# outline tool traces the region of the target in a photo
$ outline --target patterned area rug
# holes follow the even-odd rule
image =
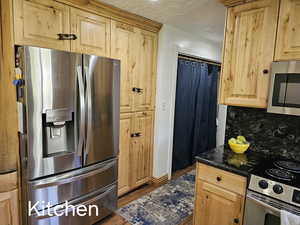
[[[194,206],[194,199],[195,177],[195,170],[190,172],[174,180],[173,180],[150,193],[138,199],[119,209],[117,213],[126,219],[130,223],[133,225],[174,225],[181,224],[186,218],[192,214]]]

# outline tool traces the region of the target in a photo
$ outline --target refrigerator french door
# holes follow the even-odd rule
[[[17,48],[17,60],[23,74],[25,85],[17,87],[19,110],[19,124],[24,124],[24,128],[20,130],[20,150],[22,169],[22,198],[26,208],[27,201],[36,202],[49,202],[53,205],[61,204],[67,200],[77,205],[94,203],[100,207],[103,213],[99,216],[94,217],[91,222],[88,218],[59,218],[51,217],[47,218],[35,216],[26,219],[28,224],[48,224],[59,225],[71,220],[73,224],[89,224],[98,220],[112,210],[117,208],[117,169],[119,141],[119,135],[120,61],[97,56],[85,55],[43,48],[26,46]],[[37,209],[42,210],[44,206],[38,204]]]
[[[119,142],[119,119],[120,109],[119,95],[120,85],[120,77],[113,74],[113,71],[119,71],[120,67],[118,63],[114,63],[111,59],[88,55],[83,55],[83,64],[86,83],[86,116],[87,120],[86,143],[84,154],[84,166],[89,165],[115,156],[118,154]]]

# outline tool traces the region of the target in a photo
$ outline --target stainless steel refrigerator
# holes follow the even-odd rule
[[[25,85],[17,86],[19,116],[20,148],[22,172],[22,185],[23,219],[25,223],[32,225],[84,225],[93,224],[101,219],[117,208],[117,179],[119,136],[120,61],[91,55],[86,55],[35,47],[24,46],[16,48],[16,61],[22,72]],[[51,206],[61,205],[67,200],[71,204],[76,206],[85,205],[97,205],[99,209],[99,215],[94,214],[90,216],[41,216],[35,213],[29,217],[28,200],[33,204],[38,203],[36,209],[43,211],[46,203],[50,202]]]

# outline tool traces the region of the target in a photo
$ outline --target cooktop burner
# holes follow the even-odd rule
[[[275,178],[282,180],[290,181],[294,178],[293,174],[285,170],[280,169],[276,169],[272,168],[273,169],[268,169],[267,168],[266,173],[269,175]]]
[[[274,165],[278,167],[278,168],[285,169],[291,172],[300,173],[300,163],[295,162],[291,161],[277,161],[273,163],[275,164]]]

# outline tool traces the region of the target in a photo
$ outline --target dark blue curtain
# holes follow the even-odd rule
[[[174,171],[185,168],[195,162],[195,155],[213,148],[216,146],[216,124],[217,102],[217,87],[219,66],[200,62],[192,61],[185,59],[178,59],[177,83],[176,96],[174,132],[173,151],[173,163],[172,167]]]

